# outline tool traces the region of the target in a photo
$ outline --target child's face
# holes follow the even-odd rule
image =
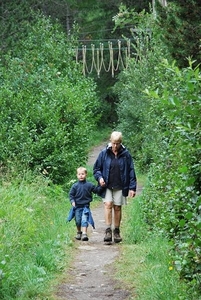
[[[81,171],[77,172],[77,177],[79,181],[82,181],[86,179],[87,175],[84,171]]]

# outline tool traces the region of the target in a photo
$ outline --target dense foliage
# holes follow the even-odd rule
[[[3,29],[0,33],[1,41],[0,48],[2,52],[6,53],[9,49],[14,53],[21,42],[28,33],[29,28],[25,24],[34,25],[35,20],[30,14],[31,9],[35,12],[40,12],[46,16],[50,16],[52,21],[58,20],[68,36],[74,32],[74,21],[80,26],[77,43],[79,50],[79,59],[82,60],[82,46],[87,45],[87,61],[91,66],[91,43],[96,47],[100,47],[100,43],[104,43],[104,50],[105,64],[109,65],[109,51],[108,42],[112,40],[114,51],[114,57],[116,57],[118,52],[118,40],[121,39],[123,44],[122,34],[131,39],[131,34],[130,30],[133,26],[132,20],[122,27],[113,31],[113,16],[117,14],[119,5],[122,3],[130,8],[134,8],[138,12],[144,9],[148,11],[152,1],[146,0],[127,0],[123,1],[119,0],[113,0],[109,1],[105,0],[100,1],[86,0],[81,1],[77,0],[58,0],[54,1],[48,0],[28,0],[16,1],[8,0],[0,6],[0,27]],[[90,75],[96,82],[98,89],[103,113],[99,127],[106,123],[112,124],[117,120],[116,111],[116,105],[118,99],[111,89],[117,78],[112,78],[110,72],[101,72],[101,78],[98,78],[96,70]],[[115,74],[119,74],[119,69]]]
[[[181,277],[190,281],[195,293],[200,290],[201,274],[200,264],[201,258],[200,246],[201,234],[200,236],[201,221],[200,217],[201,199],[200,181],[201,169],[200,159],[201,155],[200,123],[201,105],[201,74],[198,66],[193,69],[193,62],[189,59],[189,67],[180,70],[174,62],[170,63],[165,57],[167,52],[161,45],[157,27],[154,26],[155,22],[151,23],[148,15],[149,25],[152,30],[149,47],[145,47],[144,39],[141,38],[138,49],[142,54],[137,61],[131,61],[129,69],[122,72],[115,87],[120,99],[118,110],[120,124],[119,126],[125,133],[126,142],[136,159],[136,164],[149,168],[149,179],[143,197],[143,207],[146,221],[150,227],[167,235],[173,242],[176,253],[174,259],[174,266],[179,272]],[[146,18],[142,17],[144,23]],[[147,22],[144,27],[147,28]]]
[[[77,166],[86,162],[89,136],[95,125],[102,120],[102,124],[112,121],[116,128],[116,106],[119,123],[118,128],[123,131],[125,143],[134,157],[138,168],[148,173],[148,181],[143,196],[142,206],[145,219],[150,229],[162,232],[173,242],[173,265],[178,271],[181,277],[189,281],[193,297],[198,299],[200,290],[201,234],[201,200],[200,196],[201,154],[200,127],[201,101],[201,76],[198,63],[200,62],[200,1],[181,1],[169,1],[166,8],[158,8],[157,19],[145,11],[140,12],[140,2],[147,9],[147,1],[125,1],[122,5],[117,1],[59,1],[54,7],[51,0],[41,1],[14,1],[9,0],[1,5],[1,27],[0,98],[1,110],[0,115],[1,129],[0,160],[3,204],[0,213],[0,222],[2,233],[3,257],[0,270],[1,298],[8,293],[8,297],[23,296],[28,299],[23,282],[31,277],[35,280],[29,291],[35,293],[46,275],[52,270],[57,268],[57,261],[50,259],[59,248],[60,238],[49,237],[48,232],[44,230],[48,253],[42,253],[40,242],[36,251],[34,243],[43,228],[36,228],[42,219],[47,228],[52,221],[44,214],[44,209],[56,214],[51,187],[47,190],[48,204],[43,197],[43,203],[39,201],[42,193],[35,199],[25,193],[26,185],[13,186],[13,183],[5,182],[5,176],[11,174],[13,178],[20,172],[19,182],[28,179],[21,177],[27,168],[51,178],[48,184],[57,183],[64,184],[70,180]],[[110,89],[117,79],[109,79],[107,74],[103,79],[98,79],[99,101],[94,80],[82,76],[81,69],[75,60],[74,45],[80,45],[80,38],[99,39],[110,39],[112,30],[115,38],[123,37],[130,38],[132,26],[132,57],[129,61],[129,67],[120,73],[115,88]],[[68,38],[56,21],[56,16],[60,16],[60,22],[68,33],[73,25],[72,18],[81,25],[82,30],[76,38],[71,34]],[[12,257],[17,257],[22,264],[24,272],[20,282],[21,269],[16,269]],[[26,251],[29,257],[31,252],[36,260],[25,265],[22,258]],[[32,12],[30,8],[51,15],[51,19]],[[27,181],[28,188],[35,193],[35,188]],[[28,200],[21,203],[21,195]],[[116,24],[113,28],[112,16]],[[126,9],[125,3],[132,8]],[[121,8],[117,14],[118,4]],[[5,190],[6,184],[10,188]],[[33,237],[31,244],[29,237]],[[51,235],[54,230],[51,226]],[[133,8],[134,2],[137,6]]]
[[[148,223],[159,228],[168,234],[169,238],[174,239],[174,246],[177,252],[175,260],[175,266],[180,272],[182,277],[189,279],[200,289],[201,273],[200,265],[201,255],[200,249],[201,243],[201,221],[200,216],[201,210],[201,198],[200,179],[201,169],[200,160],[201,150],[200,127],[199,116],[201,112],[201,75],[198,68],[193,69],[191,65],[183,70],[179,70],[176,66],[165,63],[158,68],[157,81],[157,90],[148,93],[152,106],[153,110],[150,117],[150,125],[155,128],[158,136],[152,167],[150,173],[149,183],[147,187],[147,193],[144,197],[146,203],[145,208],[146,219]]]
[[[1,130],[1,142],[0,151],[1,155],[0,159],[2,168],[17,166],[17,170],[23,170],[27,167],[40,172],[52,178],[55,183],[64,183],[71,175],[76,166],[86,162],[88,135],[96,122],[100,113],[99,108],[99,104],[95,92],[95,84],[89,79],[84,78],[81,73],[79,66],[75,64],[72,42],[67,42],[65,36],[57,25],[53,26],[50,21],[40,17],[33,28],[28,22],[26,26],[29,33],[25,39],[21,41],[21,45],[15,51],[16,55],[9,54],[4,56],[4,60],[0,67],[0,77],[1,87],[0,96],[1,110],[0,114]]]
[[[157,67],[158,63],[162,60],[164,56],[168,57],[167,50],[160,41],[161,39],[160,31],[158,29],[152,16],[144,11],[138,14],[133,9],[130,13],[130,19],[132,18],[135,23],[138,30],[133,37],[135,42],[132,43],[132,49],[136,54],[136,58],[130,59],[128,68],[126,69],[119,75],[118,80],[114,87],[114,92],[118,95],[119,101],[117,109],[120,122],[118,126],[125,134],[124,141],[134,157],[138,167],[142,170],[147,170],[152,160],[155,146],[154,144],[157,140],[157,136],[155,130],[149,123],[148,114],[151,108],[151,104],[144,91],[151,86],[155,79]],[[116,26],[122,25],[126,20],[128,12],[122,5],[120,12],[121,17],[116,19]],[[133,129],[128,130],[128,127]]]
[[[164,35],[163,40],[167,46],[172,56],[177,62],[180,67],[188,67],[188,62],[187,58],[191,57],[195,60],[198,65],[201,61],[200,39],[201,37],[201,4],[200,0],[167,0],[168,4],[167,7],[162,7],[158,4],[158,19]]]

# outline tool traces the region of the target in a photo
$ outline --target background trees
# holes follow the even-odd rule
[[[188,62],[187,58],[191,57],[196,60],[196,64],[200,64],[201,60],[200,40],[201,34],[201,26],[200,22],[201,16],[201,4],[199,0],[195,1],[169,0],[167,7],[161,7],[159,4],[157,7],[159,20],[161,28],[164,34],[163,40],[168,46],[168,48],[172,56],[177,62],[180,67],[184,67],[188,66]]]
[[[34,26],[28,22],[26,23],[27,35],[16,47],[12,52],[4,56],[4,61],[1,65],[1,84],[0,99],[1,107],[0,120],[2,125],[1,130],[1,167],[15,166],[17,172],[26,168],[30,168],[51,177],[53,182],[62,184],[68,180],[77,165],[84,163],[87,157],[87,149],[88,135],[97,122],[100,114],[100,106],[95,91],[95,84],[89,79],[82,76],[79,66],[75,63],[72,42],[66,42],[66,38],[59,25],[52,25],[49,19],[34,16],[35,22]]]
[[[126,143],[136,159],[137,165],[148,169],[148,180],[141,204],[143,208],[145,220],[150,227],[162,232],[173,241],[175,253],[174,265],[180,273],[181,277],[189,281],[189,287],[192,293],[200,291],[200,261],[201,257],[200,248],[200,206],[201,202],[200,177],[200,147],[201,143],[200,136],[200,129],[201,97],[200,90],[201,80],[199,66],[193,67],[194,62],[189,59],[187,68],[180,69],[172,59],[167,47],[161,42],[163,33],[152,15],[139,15],[138,28],[151,28],[150,42],[146,43],[146,35],[143,30],[139,31],[139,42],[136,46],[136,53],[139,53],[138,60],[130,60],[129,68],[121,72],[119,76],[119,81],[115,84],[114,89],[120,99],[118,107],[119,127],[125,133]]]
[[[51,178],[53,183],[62,184],[68,182],[77,166],[86,162],[89,136],[94,127],[108,125],[123,131],[125,143],[135,159],[138,168],[148,173],[148,181],[141,203],[148,226],[167,235],[174,245],[174,264],[181,276],[190,282],[190,288],[199,294],[200,288],[200,177],[201,173],[200,158],[200,72],[199,68],[200,58],[200,1],[168,1],[168,7],[156,6],[157,11],[156,16],[148,11],[150,1],[125,1],[120,5],[119,1],[56,1],[54,7],[51,1],[7,1],[1,4],[1,51],[0,80],[1,84],[0,99],[1,142],[0,147],[1,159],[1,171],[12,170],[12,175],[27,168]],[[95,72],[86,77],[82,76],[82,68],[75,58],[75,48],[85,42],[89,44],[105,40],[107,43],[110,38],[119,39],[131,39],[131,56],[127,69],[120,69],[113,78],[107,74],[98,78]]]

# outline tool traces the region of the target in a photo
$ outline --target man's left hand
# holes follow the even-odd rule
[[[129,190],[129,195],[127,195],[131,198],[135,197],[136,193],[135,191],[131,190]]]

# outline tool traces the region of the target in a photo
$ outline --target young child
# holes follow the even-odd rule
[[[87,173],[87,169],[83,167],[79,167],[78,169],[77,167],[77,175],[78,181],[72,185],[69,194],[70,201],[72,205],[73,206],[69,215],[68,220],[69,222],[74,216],[77,229],[77,236],[75,237],[77,240],[88,241],[87,230],[89,222],[94,228],[94,224],[90,209],[90,203],[93,199],[92,193],[98,194],[101,192],[102,188],[99,186],[95,186],[93,183],[86,181]]]

